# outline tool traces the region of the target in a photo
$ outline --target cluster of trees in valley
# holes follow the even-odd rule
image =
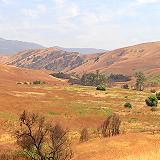
[[[131,80],[131,77],[126,75],[120,74],[112,74],[114,73],[109,74],[101,73],[97,70],[95,74],[94,72],[88,73],[84,73],[83,75],[69,74],[61,72],[50,74],[53,76],[57,78],[68,79],[69,79],[69,83],[72,84],[77,84],[87,86],[93,86],[104,85],[111,86],[112,83],[117,82],[126,82]]]

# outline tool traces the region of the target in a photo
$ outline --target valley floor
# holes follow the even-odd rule
[[[16,148],[15,142],[11,134],[17,126],[18,116],[25,110],[32,112],[38,113],[46,117],[48,121],[59,122],[65,127],[70,129],[71,136],[75,153],[75,160],[153,160],[160,160],[159,154],[160,142],[160,136],[159,132],[160,126],[160,111],[158,105],[158,111],[152,113],[150,110],[145,104],[145,98],[152,94],[149,88],[142,92],[138,92],[133,90],[128,90],[117,88],[108,88],[105,92],[96,91],[95,87],[70,86],[65,82],[49,77],[47,73],[43,73],[42,78],[39,73],[35,71],[31,72],[27,70],[25,72],[31,76],[26,76],[25,73],[15,76],[14,74],[15,79],[7,78],[13,74],[8,74],[9,70],[4,72],[6,73],[0,72],[0,126],[1,124],[0,133],[0,147],[1,151]],[[122,120],[121,135],[109,138],[100,138],[95,134],[97,129],[107,116],[115,112],[119,114]],[[78,141],[80,132],[83,127],[87,127],[89,131],[90,137],[90,141],[80,144]],[[46,84],[40,85],[15,84],[20,81],[25,81],[25,77],[27,77],[26,81],[32,81],[41,78],[46,81]],[[123,107],[125,102],[130,102],[134,107],[130,110]],[[31,75],[37,73],[40,75],[37,77]],[[156,88],[157,92],[160,88]]]

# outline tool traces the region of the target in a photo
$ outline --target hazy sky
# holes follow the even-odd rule
[[[53,46],[58,45],[64,47],[94,47],[108,49],[114,49],[120,47],[148,41],[156,41],[160,40],[160,0],[0,0],[0,38],[15,39],[25,41],[37,42],[45,46]]]

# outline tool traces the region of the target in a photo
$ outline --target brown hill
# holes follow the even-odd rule
[[[9,56],[0,56],[0,64],[4,64],[9,60]]]
[[[22,68],[19,68],[14,66],[4,65],[0,65],[0,84],[3,84],[3,87],[5,83],[6,85],[11,84],[16,84],[16,82],[32,82],[36,80],[41,80],[46,82],[50,84],[66,84],[68,83],[59,79],[54,78],[50,76],[49,75],[50,71],[42,70],[34,70]]]
[[[96,56],[96,54],[90,55],[82,55],[76,52],[68,52],[54,48],[49,48],[47,49],[42,49],[28,50],[21,52],[20,52],[17,54],[8,58],[8,60],[4,62],[5,64],[14,65],[18,67],[21,67],[35,69],[43,69],[59,71],[68,71],[73,69],[81,65],[87,61],[87,59],[89,59]]]
[[[119,49],[105,53],[99,56],[96,61],[94,60],[89,61],[86,63],[70,71],[71,72],[83,73],[84,72],[92,72],[96,70],[100,70],[102,72],[114,73],[133,74],[135,71],[140,70],[145,72],[146,71],[153,69],[159,68],[160,66],[160,42],[153,42],[149,43],[146,43],[128,47]]]
[[[62,71],[70,73],[74,72],[81,74],[85,72],[93,72],[97,70],[107,73],[119,73],[132,75],[135,71],[139,71],[147,72],[151,70],[157,70],[157,68],[160,68],[160,42],[152,42],[148,43],[145,43],[127,47],[118,49],[108,52],[97,54],[82,55],[82,54],[75,52],[68,52],[55,48],[28,50],[19,53],[11,57],[0,60],[1,62],[4,61],[3,63],[13,65],[20,67],[30,68],[35,69],[45,69],[57,71]]]

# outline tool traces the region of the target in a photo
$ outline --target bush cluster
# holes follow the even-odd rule
[[[40,80],[35,80],[37,81],[33,81],[33,84],[45,84],[45,82]]]
[[[132,107],[131,103],[127,102],[124,104],[125,109],[126,108],[132,109]]]
[[[159,101],[160,99],[160,92],[156,93],[156,96]]]
[[[148,106],[153,107],[157,107],[158,101],[157,97],[153,95],[152,95],[148,97],[145,101]]]
[[[120,88],[125,89],[129,89],[129,88],[128,84],[125,84]]]
[[[96,89],[96,90],[105,91],[106,91],[106,86],[104,85],[98,85]]]

